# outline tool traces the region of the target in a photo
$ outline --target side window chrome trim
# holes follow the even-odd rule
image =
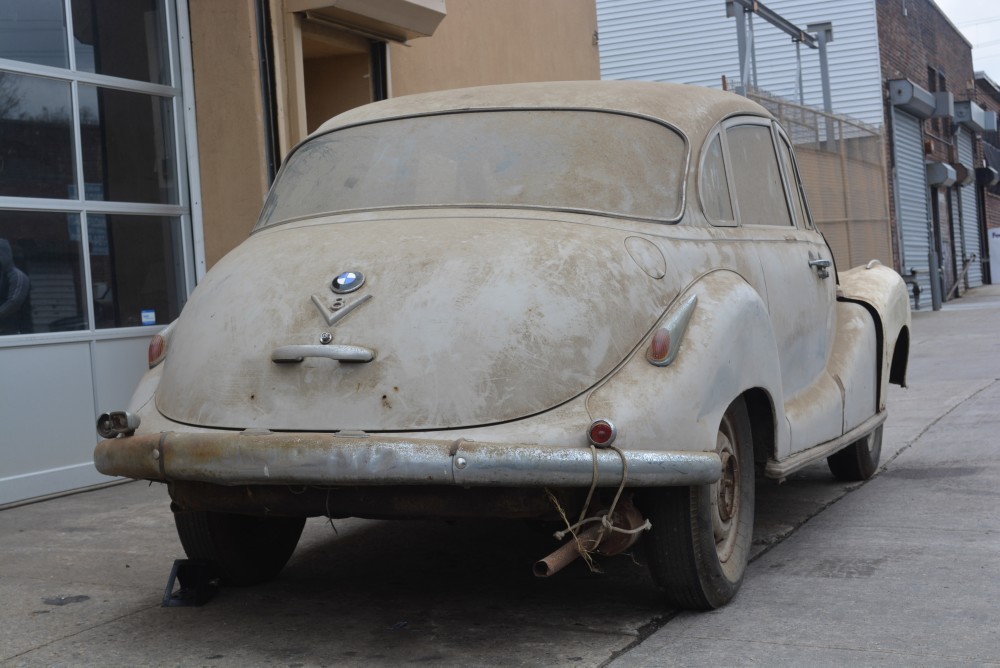
[[[774,157],[777,162],[785,198],[785,204],[791,225],[783,225],[743,222],[739,207],[739,197],[734,194],[731,196],[735,216],[739,227],[758,227],[800,229],[797,225],[789,197],[788,182],[785,177],[785,172],[779,155],[775,128],[776,122],[769,117],[740,115],[731,117],[722,121],[719,126],[724,135],[723,150],[725,156],[727,176],[730,182],[731,191],[734,183],[732,171],[732,162],[730,155],[728,131],[733,127],[753,125],[768,128],[771,138]]]

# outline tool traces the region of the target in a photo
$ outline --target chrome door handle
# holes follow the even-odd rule
[[[809,266],[817,269],[817,273],[820,278],[829,278],[829,273],[828,269],[832,263],[831,259],[820,258],[809,260]]]
[[[346,362],[364,363],[373,360],[376,352],[368,348],[352,345],[287,345],[275,349],[270,356],[274,363],[300,363],[307,357],[315,357],[326,358]]]

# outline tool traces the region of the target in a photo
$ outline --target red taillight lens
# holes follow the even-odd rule
[[[611,445],[615,439],[617,434],[617,430],[613,423],[608,420],[599,419],[594,421],[590,426],[588,432],[588,438],[590,443],[598,447],[606,447]]]
[[[150,342],[148,349],[148,358],[149,368],[153,368],[158,364],[163,361],[166,351],[166,340],[159,334],[155,334]]]
[[[670,332],[666,329],[661,328],[656,331],[651,342],[647,357],[652,362],[663,362],[669,356],[671,347],[671,339]]]
[[[647,361],[656,366],[662,367],[669,366],[676,358],[687,328],[697,304],[697,295],[691,295],[682,303],[674,308],[672,313],[658,330],[654,333],[646,352]]]

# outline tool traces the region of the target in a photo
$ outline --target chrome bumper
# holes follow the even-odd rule
[[[557,447],[458,440],[413,439],[358,433],[347,435],[339,434],[247,432],[222,433],[165,432],[118,437],[101,441],[95,451],[95,466],[106,475],[161,481],[194,481],[225,485],[452,485],[470,487],[585,487],[592,484],[594,461],[589,447]],[[641,487],[686,486],[713,483],[721,477],[721,461],[715,452],[623,450],[628,463],[627,485]],[[615,451],[597,450],[598,486],[611,487],[621,484],[623,469],[621,458]]]

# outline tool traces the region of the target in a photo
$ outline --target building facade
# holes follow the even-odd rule
[[[595,3],[569,0],[399,0],[163,0],[5,0],[0,5],[0,489],[0,506],[109,481],[92,467],[96,415],[107,408],[125,406],[146,366],[146,350],[152,335],[175,318],[204,272],[249,234],[282,156],[330,115],[374,100],[431,90],[505,82],[600,78]]]
[[[982,163],[982,137],[990,118],[976,98],[970,45],[932,0],[848,0],[839,4],[812,0],[769,0],[767,7],[804,30],[813,24],[832,22],[833,41],[828,45],[830,94],[834,111],[874,126],[884,135],[890,249],[871,245],[872,256],[894,265],[915,287],[915,304],[928,308],[933,292],[946,299],[989,279],[985,223],[995,215],[995,201],[977,196],[976,167]],[[676,81],[716,87],[739,81],[739,57],[736,22],[732,16],[736,2],[685,3],[678,0],[649,1],[598,0],[603,77]],[[750,11],[754,49],[748,84],[790,101],[818,107],[823,106],[818,57]],[[904,82],[930,105],[902,105],[892,102],[893,82]],[[805,185],[820,209],[832,183],[826,178]],[[838,240],[817,216],[839,262],[853,254],[838,248]],[[847,226],[855,228],[860,218],[852,217]],[[938,171],[946,174],[944,180],[934,180]]]
[[[932,264],[936,259],[942,300],[984,283],[983,260],[987,253],[984,229],[985,211],[980,211],[975,182],[976,155],[980,152],[979,137],[985,129],[968,114],[963,118],[957,110],[976,101],[971,45],[931,0],[901,3],[881,1],[876,4],[882,78],[889,83],[890,95],[885,111],[891,146],[889,160],[896,177],[890,183],[898,266],[903,274],[914,274],[920,286],[932,292]],[[922,115],[900,103],[892,96],[893,81],[908,81],[919,96],[921,90],[934,96],[933,108]],[[912,187],[905,178],[908,168],[923,159],[923,181],[914,177]],[[938,165],[950,165],[956,173],[943,182],[934,180],[942,172]],[[926,194],[926,205],[920,198]]]
[[[980,183],[982,190],[987,229],[1000,228],[1000,183],[990,184],[993,179],[991,173],[980,171]],[[983,71],[976,71],[976,87],[977,101],[986,111],[1000,115],[1000,85]],[[983,153],[981,162],[977,167],[991,169],[1000,173],[1000,133],[996,130],[984,132],[982,145]]]

